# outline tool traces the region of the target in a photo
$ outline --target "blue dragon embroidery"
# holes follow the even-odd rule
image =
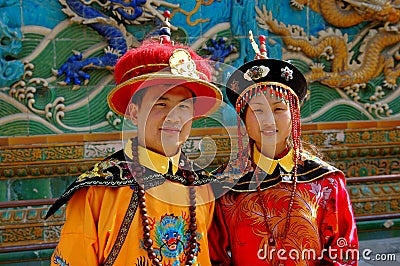
[[[165,215],[161,217],[161,220],[156,222],[154,228],[155,241],[153,246],[159,260],[161,261],[165,258],[174,260],[176,262],[172,265],[180,265],[178,258],[182,256],[188,250],[189,246],[190,234],[188,230],[188,223],[183,217],[171,214],[169,215]],[[197,239],[200,240],[201,239],[201,235],[197,232]],[[197,247],[198,252],[199,247]]]
[[[65,260],[58,256],[55,256],[54,261],[55,264],[58,265],[65,266],[69,266],[69,264],[67,264]]]
[[[177,258],[184,251],[185,245],[185,221],[181,217],[177,217],[173,215],[165,215],[160,221],[156,223],[155,230],[155,242],[159,249],[160,257],[165,256],[168,258]]]
[[[56,265],[65,266],[69,266],[69,262],[68,264],[67,261],[63,258],[58,249],[59,248],[56,248],[55,253],[53,259],[53,263]]]

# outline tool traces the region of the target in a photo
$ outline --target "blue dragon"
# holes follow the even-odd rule
[[[130,1],[122,0],[58,0],[65,7],[61,10],[70,17],[72,21],[85,25],[93,29],[106,39],[108,45],[104,50],[104,54],[98,57],[85,58],[81,52],[73,50],[73,55],[68,58],[61,66],[58,70],[53,70],[53,74],[57,76],[65,75],[64,82],[58,82],[62,85],[72,84],[75,86],[80,86],[83,80],[86,85],[90,78],[87,70],[94,69],[113,69],[119,57],[126,53],[128,47],[140,44],[126,29],[124,25],[129,24],[139,24],[144,23],[156,17],[163,22],[164,18],[161,11],[156,10],[154,6],[163,6],[174,9],[179,8],[179,4],[174,4],[159,0],[134,0]],[[211,39],[211,45],[205,48],[206,52],[211,53],[211,59],[217,62],[216,67],[217,69],[227,56],[236,50],[234,47],[226,44],[224,39],[221,38],[218,40]],[[177,29],[175,26],[171,25],[171,29]]]
[[[211,54],[208,58],[215,63],[214,67],[218,70],[220,67],[222,63],[224,63],[225,58],[233,52],[236,52],[236,48],[233,44],[229,44],[229,46],[226,42],[226,39],[221,37],[217,39],[215,38],[210,39],[210,46],[204,45],[203,50],[204,50]]]
[[[59,83],[63,85],[73,84],[80,86],[83,78],[85,84],[89,81],[90,75],[86,71],[90,69],[113,69],[119,57],[125,53],[130,45],[134,42],[123,24],[139,24],[147,21],[151,18],[157,17],[163,19],[161,12],[158,11],[150,4],[155,3],[156,6],[162,5],[173,8],[179,7],[179,5],[174,5],[163,1],[153,0],[135,0],[131,1],[117,0],[104,1],[96,0],[58,0],[64,7],[63,12],[72,18],[73,21],[90,27],[104,37],[108,44],[104,51],[104,54],[98,57],[88,58],[84,59],[82,53],[75,51],[58,70],[53,70],[53,74],[57,76],[65,75],[64,81]],[[94,7],[101,7],[101,11],[96,8]],[[110,16],[111,13],[115,18]]]

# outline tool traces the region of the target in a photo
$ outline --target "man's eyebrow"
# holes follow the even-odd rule
[[[285,104],[285,102],[281,100],[279,100],[272,103],[274,104],[272,105]]]
[[[157,98],[155,99],[157,100],[169,100],[169,98],[167,97],[162,96]]]
[[[156,100],[158,101],[159,100],[168,100],[166,101],[170,100],[170,98],[162,96],[160,98],[159,96]],[[183,102],[189,100],[191,100],[191,102],[194,100],[191,96],[190,98],[184,98],[179,101],[179,102]]]

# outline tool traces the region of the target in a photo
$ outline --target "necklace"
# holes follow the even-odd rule
[[[146,206],[146,201],[145,194],[144,183],[142,175],[144,171],[142,166],[138,163],[137,140],[136,138],[132,140],[133,169],[139,185],[139,188],[137,193],[138,197],[140,212],[143,228],[143,243],[147,252],[149,258],[152,262],[152,264],[158,266],[162,266],[161,259],[158,258],[152,246],[153,244],[150,234],[151,229],[150,229]],[[197,240],[197,236],[196,211],[196,189],[192,184],[195,179],[192,173],[186,170],[182,170],[189,183],[189,200],[190,204],[189,209],[189,218],[190,216],[189,227],[190,236],[189,243],[189,248],[185,255],[186,255],[186,260],[185,265],[189,266],[193,264],[193,261],[196,255],[196,250],[198,246]]]
[[[283,234],[278,236],[278,240],[283,241],[286,237],[289,229],[291,214],[294,202],[294,199],[297,187],[297,160],[295,160],[294,172],[293,177],[293,188],[291,192],[290,200],[287,213],[284,229]],[[275,238],[267,220],[267,208],[266,208],[261,194],[261,190],[260,186],[261,182],[259,180],[259,174],[257,170],[255,170],[256,174],[256,178],[258,183],[257,189],[258,197],[263,214],[264,220],[266,226],[267,232],[269,236],[268,241],[268,246],[271,247],[275,247],[277,243],[276,242],[276,238]],[[280,265],[280,260],[278,264]]]

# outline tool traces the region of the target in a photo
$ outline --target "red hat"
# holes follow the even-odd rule
[[[127,107],[131,101],[132,96],[139,90],[155,85],[163,84],[176,86],[181,85],[191,90],[196,98],[194,105],[194,114],[195,118],[200,118],[212,113],[218,109],[222,100],[222,94],[218,87],[210,83],[211,77],[210,66],[206,60],[198,55],[187,46],[178,45],[174,45],[170,43],[161,43],[158,41],[146,41],[140,47],[127,51],[118,61],[114,70],[114,75],[117,85],[108,96],[108,103],[112,110],[121,116],[125,116],[125,112]]]

